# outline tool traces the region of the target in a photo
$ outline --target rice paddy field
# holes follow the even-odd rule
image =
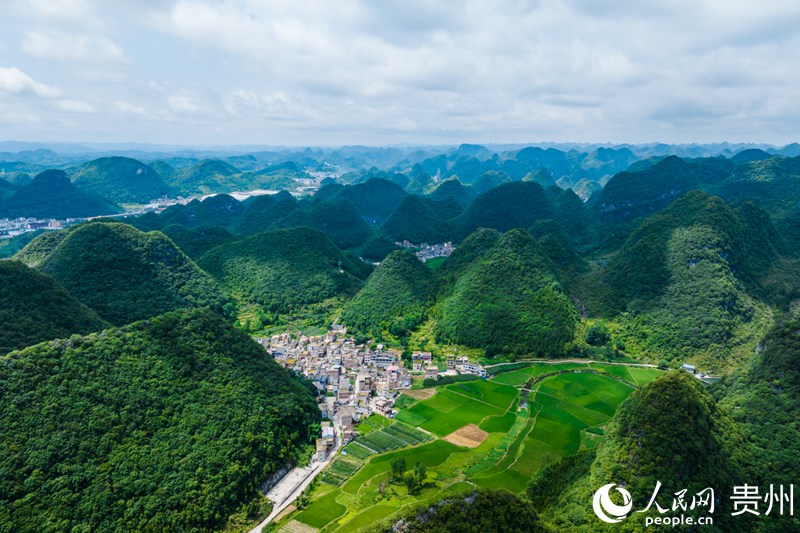
[[[588,363],[541,363],[500,373],[490,380],[463,382],[437,387],[434,396],[419,400],[403,395],[396,421],[371,417],[365,421],[362,435],[346,446],[325,472],[311,495],[309,506],[284,518],[284,522],[295,520],[324,532],[355,531],[390,517],[405,507],[477,486],[502,488],[521,493],[540,467],[587,447],[595,446],[602,438],[606,422],[612,417],[617,407],[634,389],[655,379],[661,372],[654,368]],[[404,485],[388,482],[391,461],[402,457],[410,469],[419,462],[427,466],[427,479],[422,489],[410,494]],[[452,434],[463,433],[467,427],[486,440],[472,441],[473,447],[453,445]],[[525,384],[530,384],[530,393],[520,394]]]

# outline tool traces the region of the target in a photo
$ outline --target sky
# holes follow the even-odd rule
[[[0,5],[0,140],[87,142],[122,142],[201,146],[245,144],[277,146],[563,142],[634,143],[751,142],[781,145],[800,140],[800,3],[795,0],[662,0],[627,2],[619,0],[463,1],[425,0],[1,0]]]

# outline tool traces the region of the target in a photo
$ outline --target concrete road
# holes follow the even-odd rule
[[[268,524],[296,499],[312,482],[316,477],[334,458],[341,444],[340,431],[338,426],[334,423],[335,433],[335,441],[333,449],[324,462],[314,462],[305,468],[296,468],[286,474],[266,496],[274,503],[273,510],[267,518],[249,532],[252,533],[261,533],[264,526]]]

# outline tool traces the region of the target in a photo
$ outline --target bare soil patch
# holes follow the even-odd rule
[[[427,399],[435,395],[435,388],[427,388],[423,389],[412,389],[402,390],[403,394],[405,394],[417,400],[422,400]]]
[[[276,523],[279,522],[284,518],[297,509],[295,505],[289,505],[280,513],[272,520]]]
[[[478,446],[484,442],[488,436],[488,433],[482,430],[476,424],[469,424],[446,436],[444,440],[456,445],[465,447],[474,448]]]

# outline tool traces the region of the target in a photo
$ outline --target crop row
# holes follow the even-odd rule
[[[339,486],[349,477],[359,469],[364,464],[359,461],[348,460],[340,456],[335,459],[324,472],[320,480],[328,485]]]

